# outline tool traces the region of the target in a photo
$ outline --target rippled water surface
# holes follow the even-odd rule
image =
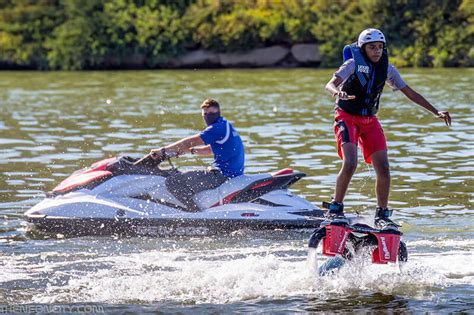
[[[0,72],[0,305],[44,306],[53,303],[72,306],[85,302],[110,311],[251,312],[373,311],[379,310],[444,312],[474,309],[474,208],[473,204],[474,146],[474,106],[473,93],[474,71],[470,69],[419,70],[401,69],[404,79],[440,109],[449,110],[454,120],[450,129],[430,114],[410,102],[399,92],[384,91],[380,116],[388,142],[392,174],[391,206],[396,212],[395,219],[402,223],[411,260],[404,267],[372,265],[358,260],[342,268],[338,274],[323,278],[316,278],[307,260],[306,242],[310,231],[241,231],[228,235],[209,237],[129,238],[100,237],[60,238],[39,234],[27,226],[21,215],[68,174],[99,159],[120,154],[139,156],[154,148],[195,133],[202,128],[199,105],[204,98],[213,97],[221,102],[223,114],[234,123],[245,141],[248,173],[266,172],[290,166],[309,175],[293,186],[293,191],[316,203],[330,199],[340,163],[336,153],[332,130],[332,103],[322,88],[331,75],[330,70],[250,70],[46,73]],[[360,162],[346,199],[347,210],[373,215],[375,202],[373,169]],[[208,164],[211,160],[192,157],[175,162],[181,168]]]

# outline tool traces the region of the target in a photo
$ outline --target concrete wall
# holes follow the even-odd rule
[[[318,66],[321,61],[318,44],[297,44],[289,47],[279,45],[263,48],[255,49],[243,52],[221,53],[216,53],[204,50],[197,50],[189,52],[181,56],[156,65],[156,68],[241,68],[245,67],[249,68],[266,67],[297,67]],[[120,60],[116,58],[106,58],[104,64],[105,68],[129,68],[133,69],[150,68],[145,56],[140,54],[135,54],[126,57]]]

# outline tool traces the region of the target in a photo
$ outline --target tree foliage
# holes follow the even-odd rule
[[[205,49],[217,52],[235,52],[277,44],[289,46],[296,43],[319,43],[324,66],[335,66],[341,62],[341,50],[344,45],[355,41],[360,31],[368,27],[379,27],[386,34],[391,61],[399,66],[441,67],[446,66],[474,66],[474,0],[271,0],[32,0],[0,0],[0,60],[3,65],[41,69],[62,69],[69,70],[103,68],[112,65],[120,68],[130,56],[141,55],[149,67],[158,66],[171,58],[194,49]]]

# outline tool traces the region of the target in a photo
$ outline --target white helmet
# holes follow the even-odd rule
[[[358,38],[358,46],[361,47],[365,44],[367,43],[374,42],[382,42],[386,44],[385,36],[384,35],[380,30],[373,28],[369,28],[361,32]]]

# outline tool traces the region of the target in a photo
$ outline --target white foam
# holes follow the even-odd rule
[[[205,260],[194,255],[183,256],[175,253],[150,252],[145,254],[140,254],[136,257],[114,257],[115,264],[110,270],[102,270],[72,279],[65,287],[50,286],[45,294],[40,294],[34,297],[34,302],[42,303],[91,301],[113,303],[122,303],[126,301],[136,301],[149,302],[166,300],[189,301],[200,303],[223,303],[251,299],[263,296],[281,296],[290,291],[294,293],[304,293],[311,284],[311,280],[306,272],[304,260],[297,262],[289,262],[270,254],[263,257],[255,255],[251,255],[241,259],[234,259],[225,261],[217,260]]]
[[[194,303],[228,303],[265,298],[284,298],[290,296],[309,296],[324,299],[334,297],[334,293],[343,294],[354,292],[366,291],[425,298],[432,287],[441,287],[453,283],[472,283],[473,278],[467,271],[468,261],[474,257],[457,253],[451,257],[432,254],[427,256],[415,254],[404,267],[402,273],[397,265],[372,265],[369,257],[361,258],[344,266],[337,274],[326,277],[316,277],[315,268],[307,265],[312,259],[306,260],[306,249],[293,246],[283,246],[292,253],[283,255],[277,249],[249,248],[241,248],[201,251],[180,250],[171,252],[153,251],[94,259],[95,263],[100,261],[111,267],[85,273],[79,271],[64,285],[49,285],[44,292],[40,292],[33,297],[32,302],[41,303],[59,303],[90,302],[119,303],[172,301]],[[453,276],[453,269],[459,271]]]

